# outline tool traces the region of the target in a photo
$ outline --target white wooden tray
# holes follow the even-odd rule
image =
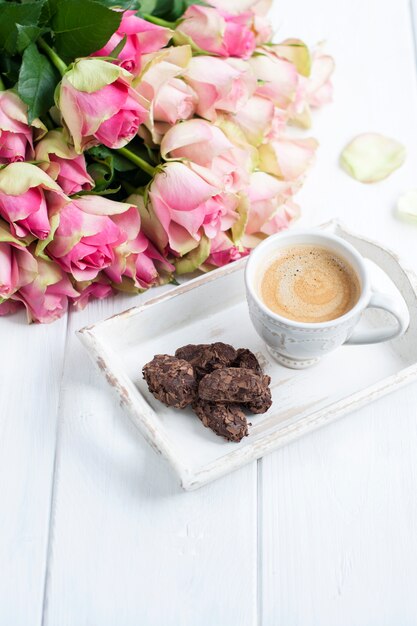
[[[187,490],[194,489],[247,463],[417,378],[417,280],[414,274],[404,268],[396,255],[377,244],[349,232],[336,221],[321,227],[334,232],[354,245],[370,264],[375,286],[386,291],[401,293],[410,312],[410,327],[403,337],[388,343],[370,346],[343,346],[310,369],[299,371],[286,369],[273,361],[251,325],[246,305],[243,275],[245,259],[189,281],[165,294],[100,323],[82,329],[77,333],[109,383],[118,393],[132,420],[155,450],[168,460],[179,477],[182,487]],[[273,405],[266,414],[251,417],[250,434],[238,444],[226,442],[204,427],[191,410],[180,411],[165,407],[149,393],[141,375],[142,366],[158,353],[174,353],[176,348],[187,343],[203,343],[223,340],[237,347],[247,347],[258,354],[272,380]],[[373,325],[384,320],[380,311],[368,310],[362,323]]]

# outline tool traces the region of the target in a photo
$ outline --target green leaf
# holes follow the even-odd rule
[[[111,8],[119,8],[125,10],[137,10],[140,5],[140,0],[96,0],[102,4]]]
[[[94,192],[101,191],[107,188],[109,184],[110,184],[114,177],[114,169],[112,159],[113,158],[109,157],[103,161],[98,161],[93,163],[89,165],[87,169],[89,174],[94,180],[95,184]]]
[[[18,26],[24,26],[37,27],[42,9],[43,1],[21,4],[10,2],[0,4],[0,50],[5,50],[12,55],[17,52]]]
[[[17,31],[18,31],[16,44],[16,48],[17,52],[22,53],[30,44],[35,42],[40,35],[44,33],[46,29],[40,27],[35,25],[24,25],[16,24]]]
[[[30,44],[24,52],[18,82],[18,92],[23,101],[28,105],[28,112],[29,124],[34,119],[47,112],[54,105],[54,91],[56,86],[59,81],[59,76],[55,69],[46,57],[39,52],[35,44]]]
[[[68,61],[78,57],[86,56],[104,46],[119,26],[122,16],[121,12],[114,11],[93,0],[60,0],[56,5],[56,10],[50,23],[55,34],[55,47],[58,53],[64,60]]]
[[[143,16],[147,14],[163,19],[167,21],[174,22],[183,15],[189,6],[195,4],[204,6],[208,6],[207,3],[201,0],[142,0],[140,3],[139,14]]]
[[[20,68],[20,58],[10,56],[6,54],[0,54],[0,74],[7,79],[12,86],[17,82]]]
[[[88,152],[92,157],[97,159],[106,161],[111,158],[114,169],[120,172],[132,171],[136,171],[137,167],[136,165],[124,157],[108,148],[104,146],[100,145],[101,146],[96,146],[90,149]]]

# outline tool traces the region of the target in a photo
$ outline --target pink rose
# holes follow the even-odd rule
[[[36,160],[43,162],[38,165],[54,180],[55,180],[67,195],[72,195],[83,190],[91,190],[94,186],[94,182],[87,172],[85,158],[83,154],[77,155],[73,147],[68,144],[61,129],[50,130],[45,137],[36,144],[35,153]]]
[[[174,124],[178,121],[187,119],[193,116],[197,102],[197,97],[193,90],[185,83],[181,80],[176,78],[172,78],[160,88],[153,102],[153,115],[155,121],[164,122],[170,124]]]
[[[51,323],[61,317],[67,311],[69,298],[73,298],[78,296],[78,292],[73,287],[71,282],[58,265],[52,262],[44,260],[38,257],[37,262],[38,266],[36,278],[29,284],[21,288],[13,297],[22,302],[26,308],[28,318],[29,322]]]
[[[207,212],[206,204],[209,199],[218,194],[221,190],[208,183],[184,164],[177,162],[172,162],[165,165],[163,171],[158,172],[151,184],[149,190],[149,204],[146,208],[147,216],[141,212],[144,223],[146,233],[158,246],[161,251],[168,249],[178,255],[183,255],[197,247],[201,237],[201,231]]]
[[[247,139],[252,145],[256,146],[260,145],[273,127],[275,116],[275,108],[273,102],[266,98],[254,94],[246,103],[232,118],[235,123],[242,129]]]
[[[165,134],[161,144],[161,154],[164,159],[184,159],[189,161],[189,167],[207,181],[229,192],[239,191],[248,181],[249,173],[253,165],[251,159],[255,158],[251,150],[251,146],[235,146],[226,136],[220,128],[204,120],[198,119],[193,119],[174,126]]]
[[[58,318],[67,310],[68,298],[79,296],[69,280],[57,265],[34,255],[34,245],[29,248],[24,247],[0,224],[0,315],[5,315],[15,311],[22,306],[26,307],[29,321],[50,322]]]
[[[73,200],[63,208],[60,214],[60,221],[52,242],[47,246],[46,251],[61,267],[65,271],[73,275],[77,281],[87,281],[95,279],[100,271],[112,265],[115,260],[115,249],[126,240],[126,236],[110,217],[128,210],[129,205],[114,201],[98,196],[89,195]]]
[[[214,8],[196,5],[191,5],[184,14],[180,23],[177,28],[175,39],[186,42],[190,40],[200,50],[224,57],[234,56],[246,59],[251,56],[256,46],[255,35],[252,29],[252,14],[247,12],[236,15],[232,15]]]
[[[255,35],[255,40],[257,45],[261,45],[270,42],[272,37],[273,33],[272,27],[270,22],[267,18],[262,15],[258,15],[254,13],[253,18],[253,28]]]
[[[77,60],[68,72],[63,77],[57,91],[56,103],[61,112],[63,122],[67,128],[73,140],[76,152],[80,153],[91,146],[101,143],[110,148],[119,148],[127,144],[137,133],[139,126],[147,118],[147,111],[141,103],[142,99],[130,86],[131,75],[122,68],[100,59],[91,58]]]
[[[301,139],[294,139],[283,136],[259,147],[259,165],[260,169],[281,179],[288,181],[296,181],[304,176],[309,166],[313,163],[318,143],[315,139],[311,138]]]
[[[36,130],[38,135],[47,130],[39,120],[34,120],[31,125],[28,124],[27,113],[27,107],[13,91],[0,91],[0,165],[19,161],[23,161],[33,159],[33,131]]]
[[[247,247],[235,245],[228,235],[223,232],[219,232],[215,239],[211,241],[211,245],[210,254],[206,262],[207,264],[216,266],[217,267],[221,267],[229,263],[240,259],[248,255],[250,251]]]
[[[246,103],[255,90],[257,85],[255,76],[249,64],[241,59],[234,58],[224,59],[202,55],[192,58],[188,67],[184,74],[184,80],[191,86],[198,96],[197,114],[211,121],[215,121],[218,112],[223,111],[235,113]]]
[[[114,293],[114,291],[108,278],[99,276],[97,279],[81,289],[81,291],[73,301],[73,305],[78,310],[83,310],[91,298],[99,299],[103,299],[108,297]]]
[[[185,159],[202,166],[211,167],[213,160],[233,148],[233,144],[226,136],[220,128],[202,119],[193,119],[176,125],[171,128],[165,135],[161,143],[161,154],[164,159]]]
[[[37,262],[33,255],[16,239],[11,234],[0,222],[0,300],[6,300],[12,296],[15,292],[35,279],[37,272]]]
[[[280,205],[276,212],[261,228],[261,232],[267,235],[271,235],[281,231],[282,230],[288,228],[289,225],[300,216],[300,207],[291,200],[287,200],[284,204]]]
[[[239,200],[237,194],[231,194],[223,193],[209,198],[205,204],[205,217],[203,223],[203,229],[205,234],[209,239],[213,239],[221,231],[226,231],[230,229],[237,220],[239,216],[238,212]]]
[[[248,219],[245,232],[248,235],[264,232],[265,225],[276,215],[278,207],[282,206],[292,196],[292,184],[285,181],[281,181],[271,175],[259,171],[252,173],[251,178],[250,185],[248,189],[249,208]],[[282,227],[288,226],[290,220],[282,220]]]
[[[298,86],[299,76],[296,67],[289,61],[280,57],[269,50],[260,49],[258,54],[252,57],[249,62],[258,82],[256,94],[269,99],[278,107],[285,110],[291,105],[295,98]]]
[[[2,301],[0,299],[0,316],[6,316],[12,314],[16,312],[23,307],[22,303],[18,301],[12,300],[10,297],[8,300]]]
[[[57,213],[69,200],[56,183],[44,172],[40,168],[28,163],[14,162],[0,170],[0,216],[10,223],[11,232],[17,237],[22,238],[31,235],[39,239],[46,239],[50,233],[51,229],[50,217]]]
[[[332,101],[332,89],[331,77],[334,70],[334,60],[329,56],[324,54],[319,50],[314,53],[312,63],[311,72],[307,82],[306,88],[307,100],[311,107],[319,107]]]
[[[189,46],[171,46],[171,47],[149,56],[140,78],[135,87],[138,93],[150,103],[149,117],[141,128],[140,133],[147,144],[159,144],[163,136],[170,126],[178,121],[188,119],[194,115],[198,98],[193,89],[183,81],[181,77],[191,60],[191,50]],[[149,132],[152,137],[149,141]],[[143,131],[145,126],[148,131]]]
[[[115,262],[105,270],[106,275],[118,286],[126,278],[131,279],[133,290],[143,290],[167,280],[170,274],[174,271],[174,267],[160,254],[141,230],[141,219],[137,206],[131,206],[129,210],[112,218],[122,233],[126,234],[126,239],[115,251]],[[122,288],[130,289],[128,285]]]
[[[128,10],[123,12],[123,16],[119,27],[103,48],[91,55],[92,56],[107,57],[125,37],[126,39],[125,43],[118,57],[121,67],[135,75],[139,74],[141,67],[141,55],[151,53],[159,50],[168,44],[172,34],[169,29],[154,24],[138,17],[134,10]]]

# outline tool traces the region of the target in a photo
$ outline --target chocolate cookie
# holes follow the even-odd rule
[[[248,435],[248,426],[246,418],[240,406],[236,404],[222,403],[217,403],[198,399],[193,403],[192,407],[196,414],[205,426],[209,428],[218,435],[230,441],[239,442],[243,437]]]
[[[168,355],[157,355],[148,363],[143,368],[142,372],[151,393],[160,401],[166,405],[182,409],[192,403],[196,396],[197,388],[197,382],[194,375],[193,367],[187,361]]]
[[[245,368],[250,369],[254,371],[259,374],[263,373],[261,366],[257,358],[253,352],[248,349],[244,348],[237,349],[237,354],[236,358],[233,363],[233,367]]]
[[[216,342],[212,344],[189,344],[177,349],[175,353],[176,357],[188,361],[194,368],[197,378],[201,378],[206,374],[216,369],[230,366],[237,357],[237,352],[231,345],[220,342]]]
[[[272,404],[272,400],[271,391],[268,385],[264,389],[263,393],[260,397],[255,400],[251,402],[246,404],[245,407],[252,413],[256,414],[260,414],[264,413],[269,409]]]
[[[259,399],[264,393],[270,381],[269,376],[259,375],[250,369],[229,367],[222,369],[217,369],[203,377],[199,383],[198,392],[198,396],[202,399],[216,402],[249,403]]]

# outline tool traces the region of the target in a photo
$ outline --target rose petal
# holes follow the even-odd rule
[[[408,217],[417,218],[417,190],[411,190],[401,195],[397,203],[397,209],[398,213],[402,216]]]
[[[379,181],[384,179],[403,164],[406,156],[406,152],[404,146],[397,141],[377,133],[366,133],[359,135],[348,144],[343,151],[340,158],[341,165],[350,176],[363,183],[370,183]]]

